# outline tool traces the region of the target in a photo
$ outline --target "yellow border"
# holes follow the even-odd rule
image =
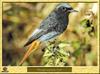
[[[7,2],[99,2],[99,0],[2,0],[0,1]]]
[[[3,67],[2,64],[2,2],[98,2],[99,4],[99,0],[65,0],[67,1],[63,0],[41,0],[43,1],[37,0],[0,0],[0,34],[1,32],[0,37],[0,43],[1,41],[0,50],[0,72],[1,72]],[[98,62],[98,66],[72,66],[72,73],[99,73],[99,60]],[[26,73],[27,71],[27,66],[7,66],[9,72],[12,73]],[[98,34],[98,47],[99,45],[99,32]],[[98,61],[99,59],[99,46],[98,48]],[[98,20],[98,24],[100,24],[99,22],[100,20]],[[98,27],[98,33],[99,31],[99,25]],[[99,12],[98,15],[99,17]]]
[[[0,47],[0,66],[2,66],[2,2],[0,2],[0,44],[1,42]]]

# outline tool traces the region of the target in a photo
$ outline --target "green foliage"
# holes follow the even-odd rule
[[[67,64],[67,60],[70,55],[68,51],[63,48],[66,47],[66,44],[62,42],[58,43],[57,41],[58,44],[50,44],[45,48],[45,52],[42,58],[42,65],[47,66],[65,66]]]

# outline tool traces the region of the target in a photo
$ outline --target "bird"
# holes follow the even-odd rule
[[[24,46],[27,46],[31,44],[31,45],[28,50],[19,64],[20,65],[24,62],[33,51],[37,50],[38,45],[42,42],[46,42],[49,41],[54,38],[58,36],[63,33],[66,29],[68,25],[69,21],[69,14],[73,12],[78,12],[78,11],[73,9],[72,6],[67,3],[61,3],[57,5],[46,18],[42,21],[37,29],[34,29],[36,30],[32,32],[32,33],[27,40]]]

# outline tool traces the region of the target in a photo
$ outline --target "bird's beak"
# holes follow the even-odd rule
[[[71,9],[73,10],[69,10],[69,12],[77,12],[79,11],[75,10]]]

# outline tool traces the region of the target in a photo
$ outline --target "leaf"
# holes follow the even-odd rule
[[[82,49],[76,49],[78,50],[74,51],[73,55],[76,57],[80,55],[82,53]]]
[[[68,53],[65,51],[63,50],[65,49],[57,51],[62,55],[65,56],[67,56]]]
[[[48,57],[53,55],[53,53],[47,53],[49,54],[44,53],[46,54],[42,57]]]
[[[15,23],[19,23],[20,21],[19,17],[15,16],[13,16],[9,18],[9,20]]]
[[[74,47],[74,49],[78,49],[80,46],[80,42],[78,41],[73,41],[72,43],[72,47]]]
[[[84,27],[86,27],[86,22],[87,24],[88,19],[85,19],[81,21],[80,24],[81,25]]]
[[[55,61],[55,65],[58,65],[60,60],[60,58],[59,58]]]
[[[61,48],[63,48],[67,46],[67,44],[65,43],[60,43],[59,46]]]

